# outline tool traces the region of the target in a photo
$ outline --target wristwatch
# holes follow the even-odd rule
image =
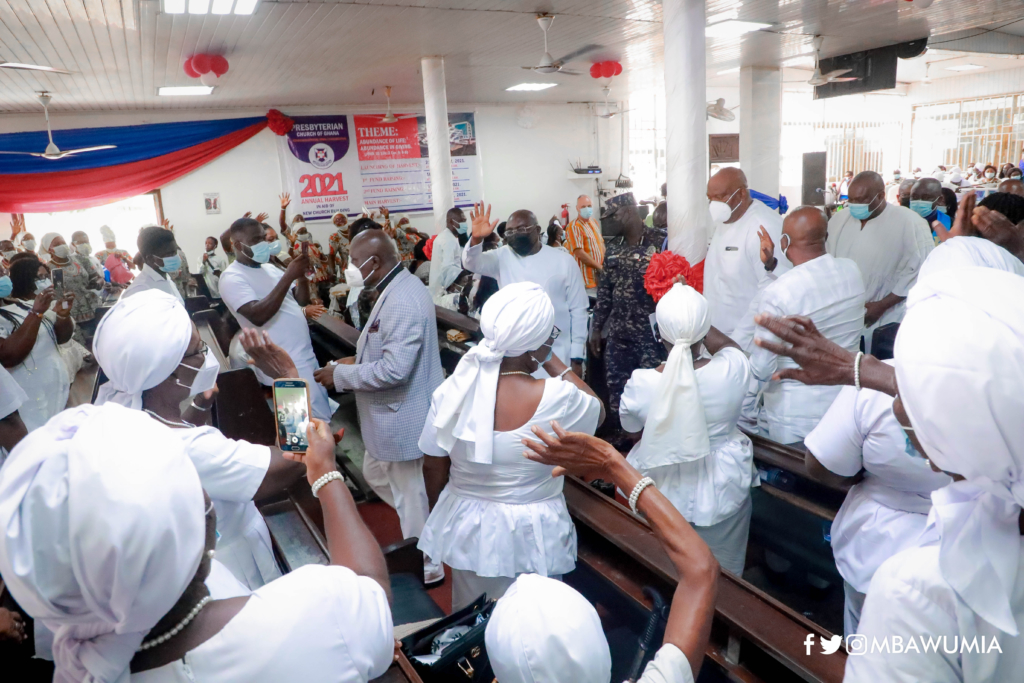
[[[773,272],[776,267],[778,263],[778,259],[773,256],[771,261],[765,264],[764,263],[764,267],[767,272]]]

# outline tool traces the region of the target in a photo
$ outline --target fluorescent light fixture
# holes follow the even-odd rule
[[[555,83],[522,83],[505,89],[508,91],[539,91],[554,87],[558,84]]]
[[[234,14],[239,15],[252,15],[258,0],[238,0],[234,10]]]
[[[207,14],[209,11],[210,0],[188,0],[188,14]]]
[[[185,12],[186,8],[186,0],[164,0],[163,7],[164,12],[170,14],[180,14]]]
[[[212,86],[163,86],[158,89],[158,96],[187,96],[210,95],[215,87]]]
[[[738,20],[738,9],[733,9],[727,11],[718,13],[707,18],[706,23],[710,25],[730,20]]]
[[[740,72],[740,67],[735,67],[733,68],[717,72],[717,75],[726,75]]]
[[[971,71],[975,70],[984,69],[985,67],[981,65],[973,64],[963,64],[961,65],[956,65],[945,67],[946,70],[957,71]]]
[[[717,38],[728,38],[737,37],[750,32],[756,31],[770,27],[772,25],[767,23],[752,22],[733,20],[730,20],[705,27],[705,33],[706,37]]]
[[[234,0],[213,0],[212,7],[212,14],[217,15],[224,15],[231,14],[232,7],[234,3]]]

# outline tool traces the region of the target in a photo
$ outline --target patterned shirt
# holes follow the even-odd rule
[[[660,251],[661,237],[652,229],[646,228],[638,245],[630,246],[622,236],[610,242],[604,262],[605,270],[598,285],[597,300],[593,315],[593,329],[602,329],[607,322],[608,338],[626,340],[635,339],[642,334],[651,334],[650,315],[655,312],[655,302],[644,286],[644,277],[652,256]]]
[[[331,276],[327,269],[327,261],[322,252],[322,247],[316,242],[310,240],[308,251],[309,260],[313,270],[313,277],[311,281],[315,283],[328,282],[332,280]],[[292,258],[298,257],[301,253],[302,245],[304,243],[297,240],[292,244],[291,253]]]
[[[133,257],[125,250],[115,248],[111,250],[104,249],[94,255],[97,261],[101,264],[105,264],[107,259],[111,254],[115,255],[123,261],[128,269],[133,268]]]
[[[568,251],[573,254],[581,270],[586,288],[591,289],[597,287],[598,283],[597,271],[575,256],[576,249],[581,249],[596,262],[604,264],[605,246],[598,222],[592,218],[588,219],[578,218],[569,224],[566,230],[566,246]]]
[[[340,229],[330,234],[329,243],[330,254],[334,257],[339,274],[344,270],[349,258],[349,249],[350,243],[349,239],[342,234]]]

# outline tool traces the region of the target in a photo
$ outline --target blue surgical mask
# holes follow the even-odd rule
[[[911,199],[910,204],[910,209],[922,217],[927,217],[935,210],[934,202],[929,200],[917,200]]]
[[[591,206],[587,206],[580,209],[579,213],[580,217],[586,220],[590,219],[593,214],[593,209]]]
[[[244,245],[250,251],[252,260],[257,263],[264,264],[268,262],[272,253],[272,249],[271,244],[264,241],[261,241],[252,246]],[[278,253],[280,250],[280,245],[276,243],[278,247]]]
[[[463,221],[458,223],[458,227],[457,230],[460,235],[468,235],[469,225],[468,221]]]
[[[163,272],[170,274],[179,272],[181,268],[182,264],[180,256],[176,254],[172,256],[161,258],[162,264],[159,269]]]
[[[282,248],[281,242],[276,240],[269,243],[264,243],[269,245],[269,256],[275,256],[281,252]]]
[[[847,207],[853,217],[858,220],[867,220],[871,213],[870,204],[859,204],[851,203],[847,205]]]
[[[0,276],[0,297],[6,298],[11,294],[13,289],[13,285],[11,279],[8,275],[3,275],[5,276]]]
[[[947,207],[945,206],[940,205],[935,207],[938,212],[943,214],[947,214]]]

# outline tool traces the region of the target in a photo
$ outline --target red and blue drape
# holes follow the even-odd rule
[[[244,118],[53,131],[54,142],[63,150],[107,144],[117,145],[115,149],[90,152],[54,160],[30,156],[0,155],[0,212],[12,213],[65,211],[101,205],[154,190],[202,166],[257,134],[269,124],[266,117]],[[48,143],[46,131],[0,135],[0,151],[42,152]]]

